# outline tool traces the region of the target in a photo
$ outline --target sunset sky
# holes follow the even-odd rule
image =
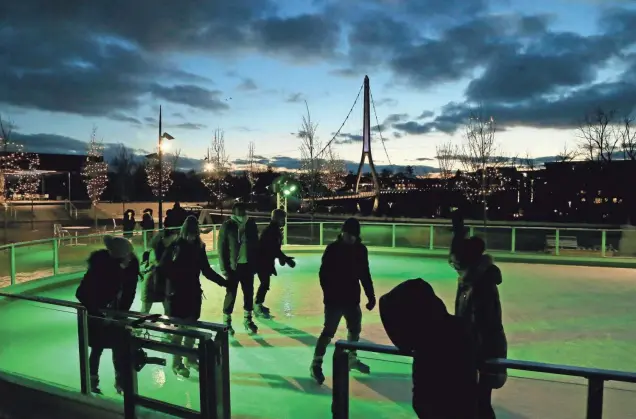
[[[391,164],[398,166],[435,167],[435,145],[449,138],[461,143],[462,125],[478,103],[497,122],[502,153],[551,157],[576,140],[575,128],[586,113],[599,106],[630,114],[636,97],[636,9],[633,2],[613,0],[282,0],[180,1],[158,0],[6,0],[0,3],[0,114],[15,124],[13,139],[35,152],[84,153],[93,125],[106,144],[107,156],[112,155],[114,144],[122,143],[140,152],[152,151],[156,144],[158,107],[164,107],[164,129],[175,137],[174,146],[181,149],[188,167],[197,168],[216,127],[224,130],[228,155],[239,164],[245,157],[251,140],[260,162],[293,169],[298,167],[300,140],[296,137],[307,102],[323,145],[330,140],[348,114],[366,74],[371,78],[371,88]],[[338,154],[355,166],[361,154],[362,106],[361,98],[336,141]],[[376,130],[373,145],[374,159],[380,168],[389,164]]]

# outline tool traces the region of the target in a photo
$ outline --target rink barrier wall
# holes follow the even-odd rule
[[[123,377],[123,417],[128,419],[142,418],[140,408],[184,418],[219,419],[231,419],[230,375],[229,358],[229,338],[226,325],[200,321],[191,322],[162,315],[151,315],[134,312],[125,312],[110,310],[101,310],[105,317],[98,317],[100,322],[114,323],[122,328],[122,348],[127,354]],[[199,389],[201,411],[197,411],[143,396],[138,393],[137,382],[138,364],[143,361],[137,356],[140,349],[148,349],[168,354],[195,358],[199,365]],[[90,383],[88,333],[89,314],[84,306],[75,302],[44,297],[0,292],[0,300],[20,300],[76,310],[80,390],[79,395],[92,398]],[[180,345],[152,339],[135,333],[140,330],[194,338],[198,343],[197,348],[186,348]],[[148,359],[143,365],[157,363],[162,359]],[[30,388],[17,385],[17,389],[24,390]],[[93,417],[83,415],[75,417]],[[0,385],[6,381],[0,380]]]
[[[497,369],[521,370],[549,374],[585,378],[587,382],[587,396],[586,419],[603,419],[603,406],[604,384],[608,381],[631,383],[636,383],[636,373],[580,367],[505,359],[492,359],[485,362],[490,366]],[[332,418],[337,419],[349,419],[349,351],[383,354],[395,356],[412,357],[413,353],[401,351],[394,346],[360,342],[352,342],[344,340],[338,340],[335,345],[333,362]]]
[[[606,230],[580,228],[514,227],[468,225],[469,234],[483,237],[487,243],[488,252],[497,260],[506,262],[636,268],[636,229]],[[83,272],[90,252],[101,247],[104,234],[123,235],[123,231],[108,231],[100,234],[80,235],[71,234],[62,227],[59,237],[0,246],[0,288],[13,287],[41,279],[46,279],[45,283],[40,281],[36,288],[50,284],[59,284],[58,280],[76,281],[78,273]],[[443,224],[371,223],[362,223],[362,238],[372,253],[385,253],[443,258],[447,257],[452,235],[451,226]],[[341,224],[337,222],[289,222],[284,231],[284,246],[295,252],[318,252],[337,237]],[[202,236],[210,257],[215,256],[219,225],[201,225]],[[130,238],[138,252],[139,256],[146,250],[155,231],[136,230]],[[258,223],[260,229],[268,223]],[[23,291],[28,292],[33,288],[27,287]],[[574,243],[578,244],[577,248],[572,248]]]

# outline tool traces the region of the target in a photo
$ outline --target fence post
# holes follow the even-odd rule
[[[515,253],[516,251],[516,227],[512,227],[511,234],[511,253]]]
[[[217,365],[221,367],[216,369],[216,389],[217,393],[222,392],[221,397],[217,396],[217,402],[220,402],[219,409],[223,409],[219,414],[219,418],[224,419],[231,419],[231,406],[230,383],[229,349],[229,340],[227,331],[217,332],[214,342],[216,346]]]
[[[58,275],[59,271],[59,242],[57,238],[53,238],[53,271],[54,275]]]
[[[558,256],[559,256],[560,252],[559,250],[560,246],[560,230],[558,229],[556,229],[555,234],[555,255]]]
[[[470,226],[469,229],[469,237],[475,236],[474,235],[474,226]]]
[[[349,409],[349,377],[348,354],[344,349],[336,345],[333,357],[333,379],[332,414],[334,419],[348,419]]]
[[[81,393],[85,395],[91,395],[90,380],[90,370],[88,361],[89,357],[88,342],[88,314],[86,308],[77,308],[77,315],[78,337],[79,357],[80,373]]]
[[[324,245],[324,224],[325,223],[321,222],[319,224],[319,244],[320,246]]]
[[[147,230],[142,230],[143,244],[144,251],[146,251],[148,249],[147,236]]]
[[[429,250],[434,250],[434,227],[431,223],[431,225],[429,225]]]
[[[396,247],[396,225],[394,222],[392,225],[392,243],[391,247],[394,248]]]
[[[601,245],[601,253],[602,257],[606,257],[606,246],[607,232],[606,230],[602,230]]]
[[[220,407],[217,398],[218,394],[215,387],[215,382],[217,365],[213,341],[209,339],[200,339],[198,348],[199,374],[199,383],[200,405],[201,418],[206,419],[217,419],[217,412]]]
[[[587,408],[586,419],[601,419],[603,415],[603,399],[604,383],[602,379],[594,378],[590,378],[588,381],[588,389]]]
[[[121,350],[125,352],[125,360],[122,354],[123,370],[123,387],[124,409],[124,419],[137,419],[137,410],[136,406],[138,394],[137,372],[134,365],[134,360],[136,349],[131,330],[124,326],[123,325],[122,336],[122,346]]]
[[[16,260],[15,249],[15,245],[11,244],[9,249],[10,251],[10,258],[9,262],[10,266],[10,273],[11,285],[15,285],[16,283]]]
[[[213,233],[212,231],[213,237],[213,250],[214,250],[218,251],[217,246],[217,224],[213,225]]]

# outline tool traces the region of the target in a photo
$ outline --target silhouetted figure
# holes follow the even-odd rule
[[[270,224],[264,229],[259,238],[259,256],[257,272],[260,284],[255,297],[254,313],[257,317],[270,318],[270,309],[264,305],[266,295],[269,290],[271,276],[277,276],[275,264],[277,258],[281,266],[289,265],[293,269],[296,264],[293,257],[289,257],[283,253],[281,248],[283,239],[281,229],[285,226],[286,220],[286,212],[280,209],[276,209],[272,211]]]
[[[361,283],[368,300],[366,307],[369,311],[375,307],[376,302],[373,284],[369,268],[368,251],[365,245],[361,243],[360,235],[361,229],[359,221],[354,218],[349,218],[343,224],[337,240],[327,246],[323,255],[319,275],[321,287],[323,291],[324,315],[324,326],[317,342],[312,363],[310,369],[310,375],[321,385],[325,379],[322,369],[323,359],[327,348],[336,332],[342,317],[346,320],[348,335],[348,340],[358,342],[360,337],[362,321],[362,314],[360,306]],[[370,374],[370,368],[359,360],[356,352],[352,351],[349,355],[349,370],[354,369],[366,374]]]
[[[155,223],[153,217],[153,213],[152,209],[148,208],[143,211],[143,213],[141,223],[141,227],[143,231],[148,231],[150,234],[152,229],[153,231],[155,227]]]
[[[150,313],[153,304],[157,302],[163,303],[164,307],[164,313],[167,313],[166,294],[166,278],[165,273],[159,268],[159,264],[162,259],[163,255],[177,237],[177,234],[168,234],[164,230],[154,236],[150,244],[150,249],[144,253],[144,259],[142,264],[144,277],[142,286],[141,303],[142,301],[141,313]]]
[[[96,393],[101,393],[99,386],[99,367],[101,356],[104,350],[110,348],[113,352],[113,362],[116,375],[115,387],[118,393],[122,392],[121,374],[127,354],[122,352],[120,345],[122,334],[117,325],[104,322],[100,319],[105,317],[101,310],[108,309],[129,311],[135,296],[137,283],[139,276],[139,262],[134,253],[133,246],[127,239],[119,237],[105,236],[104,241],[106,249],[99,250],[92,253],[88,260],[88,268],[76,292],[76,297],[87,310],[89,315],[88,326],[88,338],[91,349],[89,360],[91,390]]]
[[[435,294],[430,284],[419,278],[404,281],[379,299],[380,315],[387,334],[396,347],[405,352],[413,352],[413,408],[420,419],[475,419],[477,410],[477,369],[474,348],[469,324],[462,319],[449,314],[443,302]]]
[[[494,263],[490,255],[485,254],[485,243],[481,238],[477,237],[466,238],[466,230],[461,212],[455,210],[452,215],[454,237],[451,249],[451,263],[459,274],[457,294],[455,304],[455,315],[467,321],[470,325],[476,347],[477,360],[480,371],[480,375],[478,390],[478,411],[480,419],[496,418],[491,402],[492,390],[500,388],[506,383],[507,375],[505,371],[493,371],[484,365],[484,361],[493,358],[507,358],[507,340],[502,321],[502,311],[498,288],[502,281],[501,271]]]
[[[202,290],[200,280],[200,274],[220,286],[226,286],[227,281],[211,268],[206,254],[205,245],[201,240],[199,227],[197,219],[192,216],[186,219],[181,228],[178,236],[163,253],[159,268],[167,278],[166,297],[167,304],[166,309],[168,316],[194,322],[200,318],[202,303]],[[175,355],[173,358],[172,369],[175,374],[186,378],[190,377],[190,368],[198,372],[199,367],[196,358],[192,359],[188,358],[183,363],[183,357]],[[187,337],[173,335],[171,339],[173,344],[182,345],[188,348],[194,348],[195,339]]]
[[[181,207],[180,202],[176,201],[173,206],[172,211],[172,215],[174,220],[175,226],[181,226],[185,221],[185,220],[189,215],[187,211]]]
[[[241,286],[244,299],[244,327],[249,334],[255,334],[259,331],[252,319],[254,286],[254,276],[257,268],[258,258],[258,229],[255,222],[247,217],[245,203],[236,203],[232,210],[232,216],[221,225],[218,237],[218,257],[221,271],[228,281],[223,307],[224,321],[232,337],[235,332],[232,326],[232,315],[237,296],[238,287]]]
[[[135,213],[134,211],[129,209],[123,215],[123,219],[122,224],[124,237],[129,238],[133,237],[133,232],[136,226]]]
[[[165,231],[168,235],[174,234],[178,231],[175,230],[182,225],[177,223],[173,214],[173,210],[171,209],[167,209],[163,224]]]

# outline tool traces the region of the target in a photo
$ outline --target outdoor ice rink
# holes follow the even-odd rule
[[[636,273],[630,269],[501,263],[504,281],[500,288],[509,343],[509,358],[514,359],[621,370],[636,370]],[[298,254],[296,269],[280,268],[267,301],[276,319],[259,322],[260,335],[249,337],[241,327],[242,307],[238,302],[235,317],[237,334],[230,353],[232,417],[245,419],[328,418],[331,414],[331,349],[325,365],[326,383],[320,388],[310,379],[308,370],[315,342],[322,325],[322,296],[317,276],[320,254]],[[79,390],[76,319],[74,311],[20,301],[0,306],[2,336],[8,336],[0,347],[0,369]],[[576,379],[511,371],[509,381],[494,397],[498,418],[584,418],[587,386]],[[371,376],[351,375],[351,418],[414,418],[410,405],[411,390],[410,359],[360,353],[372,369]],[[444,259],[382,254],[371,254],[371,268],[378,297],[406,278],[422,277],[430,282],[452,312],[456,276]],[[177,379],[168,368],[148,366],[139,375],[140,392],[147,396],[198,409],[198,387],[196,375],[186,381]],[[636,386],[606,382],[604,418],[636,418]],[[220,322],[223,290],[203,280],[205,293],[203,321]],[[367,341],[389,344],[376,310],[364,313],[362,338]],[[115,397],[111,358],[107,352],[102,360],[101,372],[103,397]],[[49,297],[74,300],[75,287],[65,287],[41,293]],[[346,337],[343,321],[336,339]],[[153,311],[161,312],[158,304]],[[133,309],[140,308],[137,300]]]

